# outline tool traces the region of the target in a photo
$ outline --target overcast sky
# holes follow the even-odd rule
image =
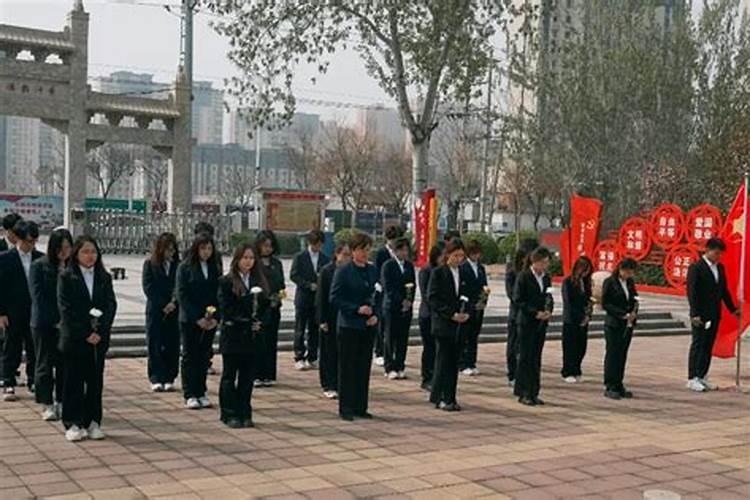
[[[105,75],[118,70],[153,73],[157,81],[173,81],[179,61],[180,0],[84,0],[84,8],[90,13],[89,76]],[[309,67],[302,66],[294,86],[298,97],[364,104],[384,103],[392,108],[392,101],[365,72],[356,54],[347,51],[336,55],[328,74],[319,76],[314,87],[309,79],[317,73]],[[209,27],[210,15],[199,12],[195,17],[194,53],[194,79],[199,80],[211,80],[215,87],[223,87],[223,79],[233,73],[233,65],[224,57],[229,44]],[[64,27],[66,15],[75,0],[0,0],[0,24],[9,24],[60,31]],[[321,108],[300,104],[300,109],[321,112]],[[165,11],[164,4],[170,4],[174,13]],[[326,114],[331,115],[337,113],[329,110]]]

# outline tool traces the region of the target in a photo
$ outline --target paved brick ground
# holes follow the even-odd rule
[[[377,420],[348,423],[336,419],[335,404],[320,397],[316,373],[291,371],[291,361],[282,354],[280,386],[255,393],[256,430],[230,430],[220,425],[216,410],[196,412],[184,411],[178,394],[151,395],[145,391],[144,360],[110,361],[107,370],[104,429],[110,435],[106,442],[65,443],[58,424],[43,423],[28,395],[18,403],[0,403],[0,498],[6,500],[29,497],[134,499],[147,497],[221,500],[256,497],[332,499],[360,497],[397,498],[511,498],[541,500],[549,498],[642,498],[644,490],[661,489],[677,492],[685,498],[750,499],[750,397],[722,391],[706,394],[687,393],[683,388],[687,338],[638,338],[633,345],[628,381],[638,399],[613,403],[600,395],[602,343],[592,341],[585,368],[589,380],[577,387],[564,386],[559,379],[560,343],[547,344],[543,395],[549,404],[536,408],[521,407],[511,396],[500,371],[505,345],[480,346],[481,377],[460,380],[459,397],[465,411],[451,414],[433,410],[414,380],[419,349],[412,349],[408,358],[412,380],[391,382],[374,375],[370,407]],[[734,362],[724,361],[714,364],[714,381],[727,386],[732,380]],[[218,377],[210,377],[210,391],[215,396]]]

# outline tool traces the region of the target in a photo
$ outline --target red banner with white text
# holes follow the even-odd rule
[[[602,203],[599,199],[588,198],[573,194],[570,201],[570,225],[561,242],[561,246],[568,246],[561,252],[564,274],[569,275],[575,260],[580,256],[585,255],[592,258],[596,247],[601,220]]]
[[[414,232],[416,256],[415,263],[417,267],[422,267],[427,264],[430,250],[437,240],[437,220],[438,212],[436,192],[435,189],[428,189],[424,191],[421,199],[415,204],[414,215]]]

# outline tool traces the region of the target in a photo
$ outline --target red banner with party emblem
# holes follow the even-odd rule
[[[429,189],[424,191],[421,199],[415,204],[414,222],[414,229],[416,253],[416,265],[421,268],[428,262],[430,249],[435,243],[437,239],[437,218],[438,212],[436,192],[435,189]]]
[[[571,272],[575,259],[583,255],[592,256],[596,246],[601,220],[602,202],[594,198],[588,198],[573,194],[570,201],[570,226],[561,241],[561,245],[567,245],[566,249],[561,252],[564,272],[567,276]]]

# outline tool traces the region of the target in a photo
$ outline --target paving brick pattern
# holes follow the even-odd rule
[[[687,338],[636,338],[632,349],[627,382],[636,395],[635,400],[613,402],[602,397],[600,388],[602,342],[592,340],[584,369],[588,376],[582,385],[568,386],[559,381],[560,343],[547,344],[542,394],[548,405],[535,408],[522,407],[511,396],[502,372],[504,344],[480,345],[481,377],[460,379],[459,398],[465,410],[457,414],[433,410],[415,381],[420,348],[409,350],[410,381],[387,381],[374,370],[371,394],[371,411],[378,417],[372,421],[341,422],[336,416],[335,403],[321,398],[316,372],[294,372],[288,355],[281,354],[281,382],[276,388],[257,390],[254,400],[256,429],[230,430],[219,424],[217,410],[189,411],[182,408],[179,394],[148,394],[144,359],[121,359],[109,362],[106,375],[104,429],[110,438],[102,442],[65,443],[59,424],[42,422],[28,394],[18,403],[0,403],[0,498],[115,499],[161,498],[229,500],[243,498],[305,498],[329,500],[351,498],[510,498],[540,500],[551,498],[641,499],[645,490],[661,489],[678,493],[685,499],[750,499],[750,396],[726,391],[694,394],[683,390]],[[731,386],[734,361],[716,361],[713,370],[715,383]],[[210,377],[210,393],[215,397],[218,377]]]

